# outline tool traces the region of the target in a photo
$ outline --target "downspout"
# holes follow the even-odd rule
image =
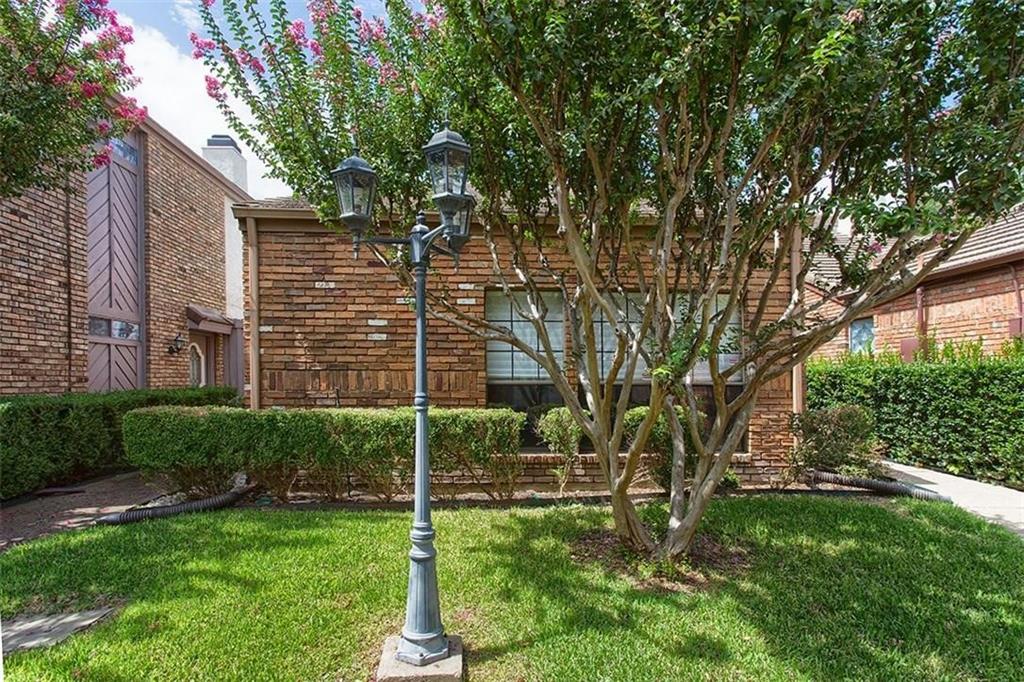
[[[927,321],[924,304],[925,294],[924,285],[920,285],[915,289],[916,317],[917,335],[919,348],[925,359],[930,359],[932,349],[929,346]]]
[[[796,294],[798,298],[798,308],[797,317],[802,321],[802,305],[803,291],[796,291],[799,284],[799,274],[802,269],[802,230],[798,225],[791,245],[790,256],[790,275],[791,295]],[[797,414],[803,413],[806,409],[805,386],[805,365],[801,362],[794,366],[792,370],[792,411]],[[795,336],[798,331],[794,328],[790,333]]]
[[[1016,300],[1018,317],[1024,318],[1024,293],[1022,293],[1022,284],[1019,278],[1019,274],[1015,265],[1011,263],[1009,266],[1014,287],[1014,291]]]
[[[70,214],[71,206],[71,192],[70,183],[66,175],[64,187],[64,221],[66,244],[65,280],[66,294],[66,332],[67,354],[67,392],[71,394],[73,387],[73,348],[72,297],[72,235]]]
[[[261,407],[260,331],[259,278],[259,260],[258,237],[255,217],[246,217],[246,231],[248,244],[250,311],[249,309],[250,327],[250,406],[254,410]]]

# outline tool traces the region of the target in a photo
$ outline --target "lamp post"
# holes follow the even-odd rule
[[[411,532],[410,564],[405,622],[397,648],[396,659],[420,667],[449,657],[449,644],[441,620],[437,583],[433,527],[431,522],[428,437],[426,281],[431,254],[440,253],[456,259],[469,237],[470,219],[475,200],[466,193],[470,148],[461,135],[449,130],[447,124],[444,129],[434,135],[424,149],[434,195],[433,200],[442,217],[440,226],[432,230],[425,225],[425,216],[421,211],[407,238],[368,237],[376,184],[376,173],[357,153],[345,160],[331,174],[338,196],[342,222],[352,234],[356,250],[361,242],[408,246],[415,282],[416,328],[415,368],[415,456],[414,517]],[[445,237],[446,247],[437,242],[438,237]]]

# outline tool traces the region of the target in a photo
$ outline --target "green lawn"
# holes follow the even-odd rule
[[[467,640],[471,680],[908,679],[1024,679],[1024,542],[948,505],[907,501],[878,504],[822,498],[761,496],[728,498],[714,502],[706,525],[724,544],[739,543],[747,552],[748,566],[726,575],[710,573],[710,589],[686,593],[646,589],[595,564],[570,559],[572,540],[609,522],[604,510],[582,507],[503,511],[466,510],[437,512],[440,584],[446,627]],[[396,513],[291,512],[246,510],[195,515],[122,527],[96,528],[29,542],[0,555],[0,611],[4,617],[27,610],[46,611],[123,601],[125,606],[116,619],[47,651],[17,654],[5,660],[9,680],[368,680],[385,636],[399,630],[404,604],[408,515]]]

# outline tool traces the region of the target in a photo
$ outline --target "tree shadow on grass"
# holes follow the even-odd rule
[[[14,654],[8,661],[8,673],[21,679],[137,679],[140,672],[194,679],[255,679],[252,674],[300,669],[302,647],[322,648],[317,664],[328,669],[351,669],[357,628],[374,619],[362,616],[374,607],[350,606],[362,596],[357,556],[370,556],[363,569],[376,560],[383,565],[382,589],[395,592],[395,605],[384,603],[381,608],[400,607],[400,582],[370,549],[345,547],[346,537],[366,546],[374,533],[381,538],[380,557],[400,556],[398,525],[407,525],[397,514],[295,514],[283,512],[226,512],[185,516],[121,527],[96,528],[53,536],[12,548],[0,557],[0,603],[5,617],[24,612],[55,613],[112,602],[127,602],[126,609],[110,620],[49,650]],[[217,665],[231,664],[234,673],[221,678]],[[309,566],[318,567],[317,581],[309,581]]]
[[[567,550],[573,540],[607,521],[598,510],[510,516],[498,526],[495,539],[475,548],[481,570],[493,573],[502,601],[513,603],[533,629],[529,637],[510,636],[470,653],[471,660],[486,661],[526,648],[534,661],[546,658],[535,650],[568,651],[565,666],[545,660],[538,671],[543,677],[565,679],[678,679],[693,676],[805,675],[817,679],[933,679],[937,678],[1024,679],[1024,543],[955,509],[910,502],[893,506],[810,498],[757,497],[716,501],[705,528],[723,539],[741,540],[751,553],[751,567],[702,594],[661,594],[640,590],[595,568],[572,563]],[[587,656],[572,656],[573,642],[591,645]],[[630,668],[616,664],[615,651],[629,651]]]

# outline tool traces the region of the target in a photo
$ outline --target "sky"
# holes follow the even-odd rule
[[[256,199],[291,195],[291,190],[282,181],[264,177],[267,168],[230,130],[214,103],[206,94],[204,79],[206,72],[202,62],[192,59],[188,32],[204,33],[197,8],[200,0],[111,0],[110,7],[118,12],[123,23],[133,25],[135,40],[126,50],[127,61],[142,81],[130,94],[138,99],[140,105],[148,107],[150,117],[199,154],[208,136],[216,133],[229,134],[237,140],[247,161],[249,192]],[[304,0],[287,0],[289,16],[309,20]],[[383,14],[382,3],[376,0],[360,3],[367,15]]]

